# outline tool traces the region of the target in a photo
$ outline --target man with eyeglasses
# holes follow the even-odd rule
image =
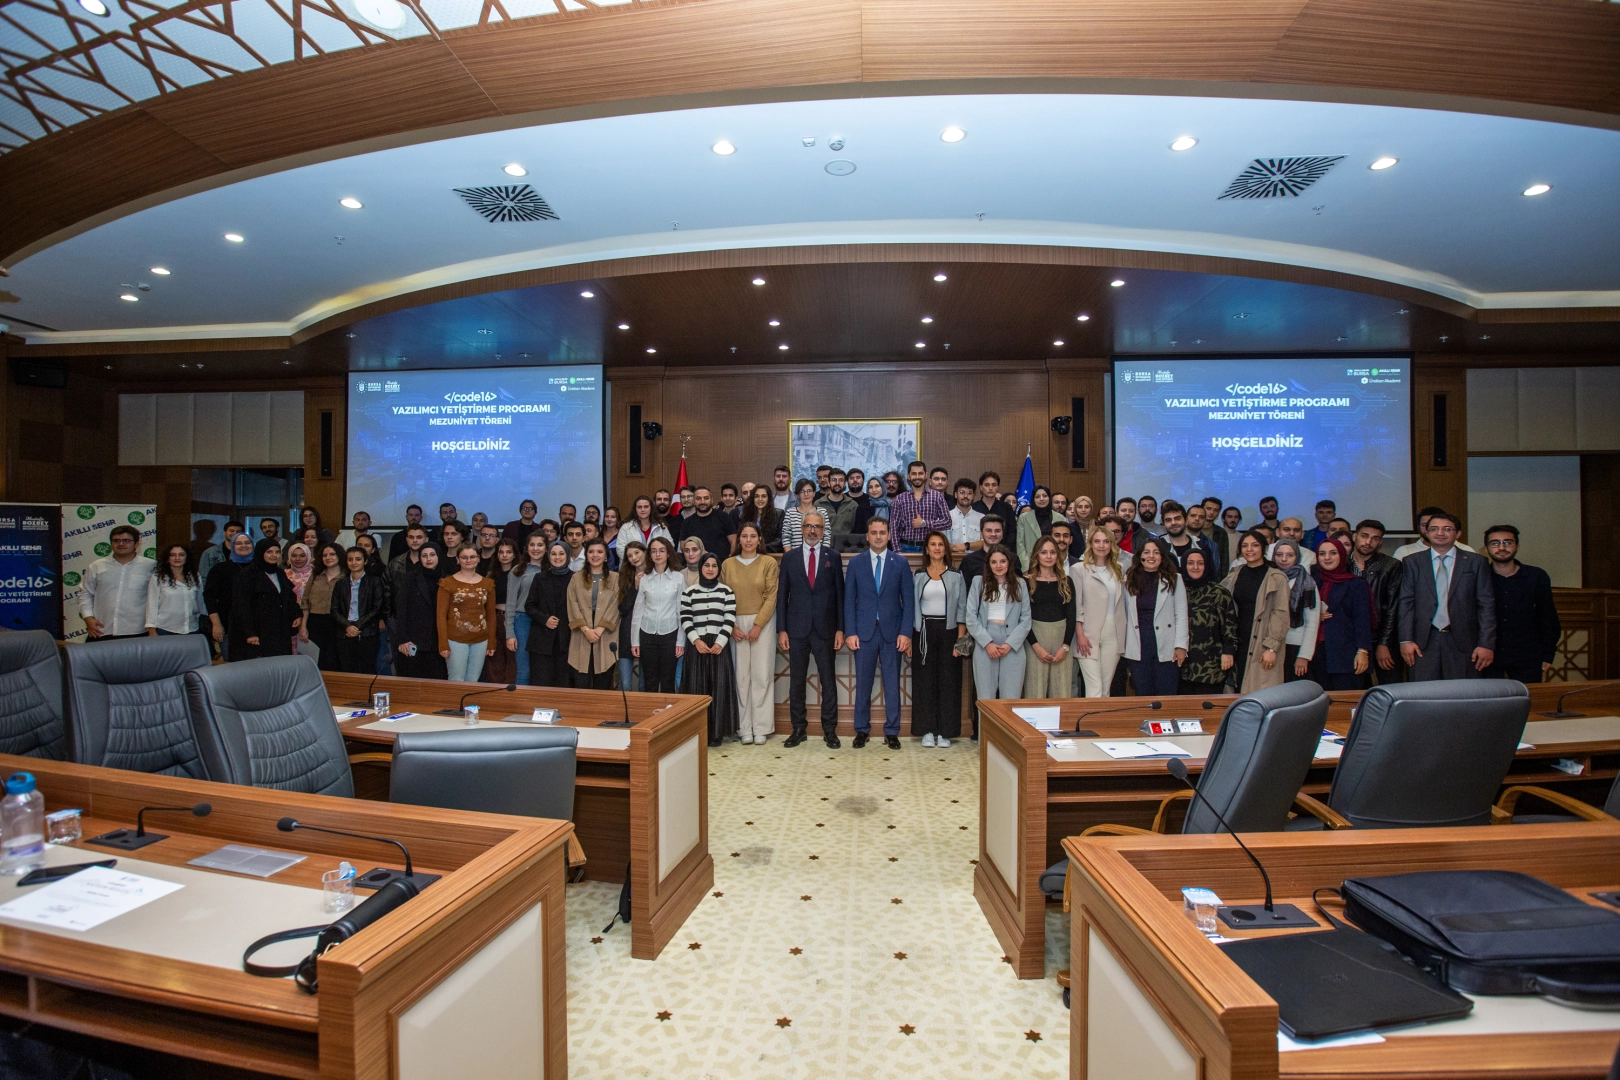
[[[1490,526],[1484,533],[1484,542],[1494,573],[1497,627],[1497,647],[1494,661],[1485,673],[1486,677],[1509,678],[1528,684],[1541,683],[1551,670],[1561,636],[1561,624],[1555,607],[1550,577],[1545,570],[1517,561],[1520,533],[1515,526],[1504,524]]]
[[[807,741],[807,688],[810,660],[815,660],[819,680],[821,717],[824,742],[828,748],[837,749],[837,680],[834,669],[834,654],[844,647],[843,607],[844,580],[840,557],[821,544],[827,527],[821,510],[806,511],[801,524],[802,544],[783,553],[779,574],[776,619],[779,647],[790,654],[790,735],[783,746],[790,749]]]
[[[1494,662],[1497,634],[1493,577],[1485,557],[1457,548],[1456,541],[1461,529],[1458,517],[1442,510],[1431,515],[1425,535],[1429,548],[1405,557],[1397,615],[1401,653],[1414,681],[1479,677]]]
[[[108,538],[112,553],[90,564],[83,578],[79,602],[80,611],[90,640],[102,641],[146,635],[147,594],[156,566],[155,561],[138,554],[139,531],[128,524],[113,527]]]

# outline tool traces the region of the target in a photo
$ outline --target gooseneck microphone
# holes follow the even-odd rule
[[[373,700],[372,696],[377,679],[381,677],[381,673],[377,672],[371,679],[366,692],[362,701],[353,701],[345,703],[345,707],[360,708],[370,708]]]
[[[1588,714],[1564,711],[1564,703],[1569,697],[1588,692],[1595,689],[1612,688],[1616,685],[1613,681],[1590,683],[1562,694],[1554,711],[1545,711],[1537,714],[1551,718],[1570,718],[1583,717]]]
[[[1252,906],[1223,906],[1217,910],[1218,917],[1230,927],[1245,928],[1316,927],[1318,923],[1292,904],[1274,905],[1272,886],[1268,874],[1260,860],[1251,852],[1213,804],[1199,791],[1197,785],[1191,780],[1184,759],[1172,758],[1166,761],[1167,772],[1191,788],[1194,798],[1202,801],[1261,874],[1265,886],[1264,915],[1257,914]]]
[[[1084,712],[1076,719],[1075,731],[1079,731],[1081,722],[1090,716],[1137,710],[1144,708],[1156,711],[1162,709],[1162,702],[1155,700],[1146,704],[1139,704],[1101,709],[1095,709]]]
[[[90,839],[86,842],[128,851],[136,850],[168,838],[168,834],[148,833],[144,827],[144,814],[148,812],[188,812],[197,817],[205,817],[211,814],[213,806],[205,801],[189,806],[151,806],[141,808],[137,814],[137,826],[135,830],[117,829]]]
[[[627,695],[621,679],[621,695],[623,702],[624,716],[622,721],[604,721],[597,726],[601,727],[622,727],[626,728],[634,726],[634,722],[630,720]],[[609,648],[617,662],[618,656],[618,650],[617,641],[609,642]]]
[[[478,691],[471,691],[462,696],[457,707],[437,710],[434,715],[453,716],[462,716],[467,701],[471,698],[499,692],[511,692],[517,690],[517,684],[513,682],[505,685]]]
[[[310,825],[291,817],[283,817],[277,821],[277,829],[288,833],[301,829],[389,844],[399,849],[404,858],[405,869],[401,871],[384,868],[377,868],[360,875],[355,880],[355,887],[361,888],[379,889],[397,879],[407,880],[419,889],[438,879],[440,875],[414,871],[410,854],[406,846],[394,839]]]

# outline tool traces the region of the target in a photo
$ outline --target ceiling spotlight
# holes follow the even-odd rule
[[[766,284],[766,280],[761,277],[756,277],[752,279],[752,284],[756,286],[762,286]]]
[[[655,354],[657,350],[652,347],[646,349],[646,354]]]
[[[589,290],[585,290],[580,293],[580,297],[588,299],[594,298],[595,293]]]
[[[518,177],[522,177],[527,175],[527,169],[521,165],[516,163],[512,163],[503,167],[502,171],[509,176]]]
[[[711,149],[716,154],[722,156],[730,156],[736,152],[736,147],[729,140],[721,139],[712,145]]]
[[[941,140],[947,143],[956,143],[962,141],[965,137],[966,133],[960,126],[952,125],[943,130],[940,136]]]
[[[340,205],[350,209],[359,209],[363,208],[363,204],[359,199],[352,197],[340,198]]]
[[[80,6],[89,13],[98,17],[107,15],[109,10],[105,3],[100,0],[78,0]]]
[[[926,347],[926,343],[921,341],[916,342],[914,347],[918,349],[922,349]]]
[[[816,137],[804,137],[800,139],[802,144],[806,148],[815,146],[816,142]]]
[[[1522,193],[1525,196],[1537,196],[1545,193],[1551,190],[1551,185],[1543,183],[1536,183],[1526,188]]]
[[[622,331],[629,330],[630,328],[630,324],[622,322],[618,324],[618,329]]]
[[[934,321],[932,317],[925,316],[920,319],[920,323],[926,324],[930,324]]]
[[[131,293],[125,293],[120,295],[119,299],[130,302],[139,302],[139,297]]]
[[[1081,314],[1077,316],[1077,321],[1082,322],[1089,321],[1091,317],[1087,314]]]
[[[781,351],[786,351],[790,348],[786,343],[778,345],[778,349]]]
[[[768,325],[772,327],[778,327],[781,325],[779,320],[773,319],[768,321]]]
[[[493,333],[492,329],[480,328],[476,332],[482,335],[489,335]]]
[[[159,276],[171,276],[171,271],[164,267],[158,266],[150,267],[150,272]]]
[[[1122,287],[1127,283],[1122,279],[1115,279],[1110,282],[1110,286],[1115,288]]]
[[[933,277],[934,282],[943,282],[947,280],[947,275],[942,272],[938,272]]]
[[[1197,139],[1193,137],[1184,135],[1175,139],[1170,145],[1171,150],[1179,152],[1188,150],[1197,145]]]
[[[1064,345],[1064,341],[1060,339],[1052,341],[1053,347],[1061,347]]]
[[[1382,156],[1369,165],[1369,169],[1376,171],[1382,171],[1392,167],[1398,163],[1398,159],[1391,156]]]
[[[224,234],[224,239],[229,242],[236,243],[240,243],[244,242],[244,237],[240,234],[228,232]]]

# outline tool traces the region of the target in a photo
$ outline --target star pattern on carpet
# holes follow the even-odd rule
[[[1025,1040],[1032,1042],[1039,1042],[1043,1040],[1040,1032],[1032,1030],[1029,1030],[1024,1033]]]
[[[807,902],[812,900],[812,896],[809,894],[804,894],[800,896],[801,901],[805,901]]]
[[[697,942],[692,942],[687,945],[688,949],[693,951],[702,950],[702,944]]]
[[[903,904],[903,900],[900,898],[891,898],[890,903],[893,905],[899,905]]]
[[[907,1024],[899,1025],[899,1033],[903,1035],[909,1036],[915,1033],[916,1029],[914,1025]]]
[[[776,1018],[775,1024],[779,1028],[786,1028],[791,1027],[792,1023],[791,1019],[786,1017]]]
[[[887,860],[892,863],[898,861],[898,857],[891,856]]]
[[[672,1019],[672,1013],[667,1010],[662,1010],[655,1014],[655,1018],[661,1022]]]
[[[898,951],[893,954],[893,958],[897,960],[906,960],[908,957],[904,951]]]
[[[890,830],[893,830],[897,828],[897,826],[892,824],[891,824],[886,827]]]
[[[967,831],[968,826],[964,825],[958,827],[960,831]]]
[[[795,946],[788,950],[791,955],[797,956],[802,954],[804,950],[800,947]]]
[[[604,936],[597,935],[590,938],[591,944],[599,944],[604,940]]]
[[[712,896],[716,898],[721,898],[725,895],[723,891],[717,891],[712,892]]]
[[[1011,965],[1012,961],[1010,957],[1004,954],[1000,958],[1002,963]]]
[[[740,858],[740,852],[731,852],[729,857],[736,858]]]
[[[816,861],[820,859],[820,856],[816,854],[812,854],[807,857],[811,861]]]

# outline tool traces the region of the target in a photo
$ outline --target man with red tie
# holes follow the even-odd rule
[[[805,742],[807,730],[807,683],[810,660],[814,658],[820,683],[820,710],[825,743],[830,749],[841,747],[837,733],[837,685],[834,669],[834,654],[843,647],[843,576],[840,558],[821,543],[826,529],[823,513],[812,509],[802,519],[802,545],[783,553],[777,589],[777,618],[779,646],[788,651],[790,660],[790,735],[783,745],[789,749]]]

